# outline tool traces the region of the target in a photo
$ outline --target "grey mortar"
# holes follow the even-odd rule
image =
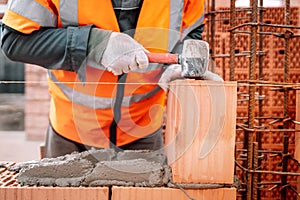
[[[138,158],[144,159],[151,162],[155,162],[163,164],[165,164],[167,163],[166,158],[166,156],[162,153],[158,151],[140,150],[127,150],[119,152],[118,152],[117,156],[117,160],[123,160],[140,159]]]
[[[104,161],[97,163],[94,169],[86,178],[83,185],[94,186],[114,185],[133,186],[161,186],[165,183],[163,182],[164,172],[164,167],[160,163],[154,162],[150,162],[144,159],[131,159],[133,160],[110,161]]]
[[[111,149],[102,149],[98,150],[91,150],[80,153],[74,153],[55,158],[46,158],[39,161],[31,161],[17,164],[10,169],[20,172],[17,178],[21,185],[63,186],[108,186],[112,185],[133,186],[160,186],[165,185],[169,182],[171,175],[171,171],[169,166],[165,164],[166,160],[165,156],[161,153],[141,150],[137,151],[131,150],[117,153]]]
[[[95,150],[97,149],[93,149],[91,150],[85,151],[80,153],[76,152],[62,156],[54,158],[45,158],[39,161],[35,160],[26,162],[18,163],[15,165],[10,167],[9,170],[18,172],[22,169],[30,167],[32,167],[32,165],[38,165],[49,164],[53,162],[63,161],[74,160],[86,159],[90,161],[93,165],[100,161],[107,161],[112,160],[116,157],[116,153],[114,150],[110,149],[103,149]]]
[[[60,187],[69,186],[80,186],[84,179],[87,174],[91,173],[93,166],[91,162],[85,159],[76,159],[72,160],[60,160],[53,162],[46,163],[44,162],[40,163],[39,165],[35,164],[22,169],[17,177],[18,180],[21,185],[32,185],[55,186],[62,186]]]

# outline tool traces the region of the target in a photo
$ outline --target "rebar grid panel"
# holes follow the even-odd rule
[[[230,0],[230,9],[219,10],[214,7],[214,12],[208,11],[208,16],[214,15],[213,24],[211,18],[208,19],[208,26],[216,26],[216,22],[229,20],[230,27],[228,29],[229,49],[221,47],[227,51],[216,52],[212,52],[217,64],[222,59],[224,80],[229,74],[229,80],[238,80],[238,89],[243,90],[237,94],[243,98],[238,100],[239,104],[244,102],[248,105],[246,109],[247,115],[237,116],[237,133],[243,132],[244,136],[241,141],[236,141],[237,146],[236,151],[236,167],[243,173],[240,178],[242,179],[241,186],[238,190],[242,195],[237,197],[244,199],[275,199],[277,194],[281,199],[289,199],[287,194],[294,193],[299,196],[298,191],[290,184],[294,179],[300,175],[300,173],[288,171],[291,166],[295,166],[293,171],[297,171],[300,162],[293,157],[293,145],[289,145],[291,139],[296,132],[300,132],[300,130],[293,128],[298,122],[292,119],[289,106],[294,99],[290,99],[290,91],[300,90],[300,84],[291,82],[290,77],[290,45],[292,38],[300,38],[293,31],[300,28],[295,22],[290,20],[291,10],[289,0],[286,0],[284,11],[285,15],[283,23],[279,23],[275,20],[264,21],[264,16],[269,9],[263,7],[263,0],[259,0],[259,7],[256,0],[251,0],[249,8],[235,8],[235,0]],[[266,74],[264,69],[266,64],[272,61],[266,58],[268,54],[264,49],[268,44],[269,41],[264,39],[268,36],[280,40],[284,41],[284,48],[279,53],[284,55],[282,70],[283,74],[279,81],[274,78],[265,80]],[[276,92],[283,99],[281,104],[283,112],[276,111],[277,115],[272,114],[269,110],[263,108],[268,100],[269,91]],[[245,57],[249,57],[248,67],[249,71],[242,76],[242,79],[236,78],[236,68],[239,65],[235,62]],[[279,136],[283,133],[282,140],[277,143],[281,143],[273,150],[264,150],[268,145],[263,142],[275,134]],[[248,51],[244,51],[240,52],[237,48],[238,36],[242,34],[246,35],[249,39]],[[277,160],[277,164],[270,170],[265,169],[269,158]],[[260,194],[267,188],[273,193],[269,198]],[[221,14],[230,13],[230,17],[225,17]],[[218,40],[218,35],[210,32],[206,35],[215,35]],[[216,42],[213,49],[217,50],[218,42]],[[268,180],[271,176],[276,176],[274,180]],[[210,31],[220,29],[209,27]],[[224,63],[230,59],[229,66]],[[215,6],[215,0],[211,0],[213,5]],[[240,69],[237,73],[243,72]],[[243,17],[240,13],[244,13]],[[273,65],[278,63],[270,63]],[[276,169],[280,166],[280,170]]]

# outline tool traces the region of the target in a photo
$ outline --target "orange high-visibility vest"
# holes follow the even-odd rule
[[[118,77],[107,71],[87,66],[86,71],[86,83],[82,85],[75,72],[60,70],[50,70],[49,75],[49,89],[51,97],[50,120],[52,127],[61,135],[69,139],[86,145],[98,147],[109,147],[109,129],[114,116],[113,109],[116,99]],[[42,27],[55,27],[84,26],[92,24],[99,28],[118,32],[119,28],[112,4],[110,0],[24,0],[20,1],[11,1],[3,19],[3,23],[10,27],[23,33],[28,34]],[[117,146],[122,146],[153,133],[161,127],[163,120],[163,113],[165,101],[165,93],[157,85],[162,71],[160,66],[156,64],[151,64],[147,69],[128,73],[125,83],[123,99],[121,103],[121,118],[117,127]],[[174,48],[175,44],[187,35],[190,31],[204,23],[204,0],[144,0],[136,27],[134,38],[151,52],[167,52]]]

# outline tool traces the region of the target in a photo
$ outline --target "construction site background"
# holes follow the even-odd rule
[[[25,80],[26,80],[24,97],[18,98],[18,109],[22,103],[24,98],[23,108],[25,112],[24,131],[18,132],[1,132],[0,148],[0,160],[6,160],[21,161],[28,159],[39,159],[39,145],[44,139],[48,124],[49,98],[46,75],[46,70],[37,66],[27,65],[25,67]],[[283,62],[285,53],[283,39],[275,36],[264,36],[263,44],[265,53],[263,60],[263,64],[264,68],[263,73],[264,81],[279,82],[284,82]],[[283,145],[283,133],[269,131],[261,135],[261,144],[260,149],[274,152],[274,154],[269,154],[261,160],[261,170],[276,171],[282,171],[282,157],[277,153],[282,151]],[[230,16],[229,12],[220,13],[215,17],[223,20],[216,21],[215,28],[215,54],[230,54],[230,48]],[[278,117],[283,115],[283,93],[278,90],[272,90],[270,86],[263,88],[264,99],[263,101],[263,116],[273,116]],[[292,41],[290,48],[291,57],[289,74],[291,83],[299,83],[300,71],[300,37],[294,37]],[[262,191],[259,198],[264,200],[271,199],[280,199],[281,188],[277,183],[281,181],[281,176],[277,174],[262,174],[259,179],[266,182],[272,182],[271,186]],[[243,123],[248,116],[248,103],[247,99],[248,91],[248,86],[239,86],[238,91],[239,96],[237,118],[237,122]],[[236,62],[234,80],[248,80],[249,76],[249,68],[250,62],[249,57],[237,57]],[[285,11],[283,6],[278,8],[267,8],[264,14],[264,22],[271,24],[284,24]],[[229,57],[217,57],[215,60],[219,72],[225,80],[230,80],[230,61]],[[249,50],[250,46],[249,35],[237,34],[235,53],[242,53]],[[291,23],[296,26],[300,25],[300,0],[291,0]],[[289,93],[289,116],[296,121],[296,98],[297,100],[296,89]],[[243,151],[245,138],[244,130],[240,128],[237,131],[236,144],[238,150]],[[230,1],[216,0],[216,11],[229,10],[230,6]],[[289,154],[294,158],[295,144],[295,131],[290,133],[289,144]],[[3,150],[14,144],[15,140],[27,145],[20,145],[13,154],[17,157]],[[287,167],[288,172],[298,172],[300,163],[290,160]],[[249,13],[242,12],[237,16],[242,19],[238,23],[244,23],[249,22]],[[297,176],[288,176],[288,182],[293,186],[297,187]],[[291,190],[287,190],[287,199],[297,199],[296,193]],[[246,161],[245,153],[241,152],[237,152],[237,158]],[[264,31],[284,32],[284,29],[276,29],[267,27]],[[274,125],[273,129],[283,129],[283,122]],[[242,180],[243,173],[241,169],[237,167],[236,172]],[[255,113],[258,114],[258,102],[256,102]],[[26,149],[30,151],[25,154],[33,156],[23,157]],[[6,1],[0,0],[0,4],[6,4]],[[205,32],[204,39],[209,40]],[[241,198],[243,191],[239,194],[238,198]],[[299,29],[295,29],[293,33],[297,33]],[[5,141],[5,137],[10,138]]]

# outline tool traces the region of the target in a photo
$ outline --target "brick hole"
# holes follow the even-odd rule
[[[229,20],[225,20],[223,23],[223,24],[228,25],[230,23]]]
[[[283,55],[285,52],[286,51],[282,49],[278,51],[279,53],[279,54]]]
[[[270,20],[266,20],[265,23],[267,24],[271,24],[271,21]]]

